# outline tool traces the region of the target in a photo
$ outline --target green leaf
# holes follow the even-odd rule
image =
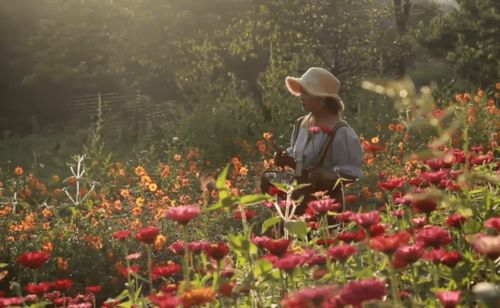
[[[260,194],[256,194],[252,195],[248,195],[242,196],[239,200],[240,204],[251,205],[260,203],[264,201],[270,200],[270,198],[268,196]]]
[[[261,233],[265,233],[269,228],[275,225],[281,221],[281,218],[277,216],[274,216],[264,221],[263,225],[262,223]]]
[[[273,182],[270,183],[276,187],[276,188],[285,193],[287,193],[288,189],[287,185],[285,184]]]
[[[218,177],[216,181],[216,188],[220,190],[224,189],[228,189],[226,182],[229,166],[229,164],[226,166]]]
[[[304,184],[300,184],[293,187],[293,191],[296,191],[309,186],[312,184],[309,183],[302,183]]]
[[[287,221],[285,224],[285,228],[293,234],[298,236],[299,237],[304,238],[307,234],[307,226],[305,222],[303,221]]]
[[[4,263],[0,263],[0,269],[8,266],[8,264]]]

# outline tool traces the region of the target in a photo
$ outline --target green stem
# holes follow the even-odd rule
[[[154,293],[153,283],[152,274],[152,262],[153,264],[152,257],[152,252],[151,245],[147,244],[146,243],[147,257],[147,262],[149,279],[150,293]]]
[[[401,304],[399,296],[399,292],[397,284],[397,278],[396,273],[392,265],[393,264],[389,264],[388,269],[389,269],[391,285],[391,293],[393,302],[396,307],[402,306],[401,305]]]
[[[130,267],[130,263],[127,257],[126,259],[125,257],[126,263],[127,280],[128,284],[129,298],[133,306],[135,304],[134,288],[133,286],[129,269]],[[125,243],[124,246],[124,253],[126,258],[128,255],[128,249]]]
[[[438,267],[437,263],[436,265],[435,263],[433,266],[433,283],[435,288],[438,288],[439,286],[438,268]]]
[[[183,226],[183,231],[182,229],[183,234],[184,248],[183,272],[183,283],[180,291],[183,292],[187,287],[189,283],[189,261],[190,259],[188,245],[188,236],[186,226]]]

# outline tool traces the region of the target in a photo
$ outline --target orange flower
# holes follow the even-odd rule
[[[393,125],[392,123],[388,125],[388,128],[390,131],[394,131],[396,127],[394,123]]]
[[[377,144],[380,140],[378,136],[377,137],[373,137],[371,140],[372,145],[373,144]]]
[[[136,216],[140,216],[142,213],[142,208],[140,207],[134,207],[132,210],[132,215]]]
[[[51,242],[47,242],[42,245],[42,251],[49,253],[51,253],[53,250],[53,246]]]
[[[161,172],[161,177],[164,179],[168,177],[170,173],[170,169],[169,165],[164,165]]]
[[[24,173],[24,171],[22,167],[18,166],[17,166],[14,171],[17,176],[22,176]]]
[[[120,200],[115,200],[113,204],[115,210],[117,211],[121,211],[122,209],[122,204]]]
[[[243,176],[247,176],[248,172],[248,168],[246,167],[241,167],[239,171],[239,173]]]
[[[404,131],[405,127],[403,124],[399,123],[396,125],[396,131],[400,132]]]
[[[44,218],[48,218],[47,219],[52,217],[53,215],[53,214],[49,209],[45,208],[42,211],[42,215]]]
[[[174,160],[177,161],[181,161],[182,160],[182,156],[179,154],[175,154],[174,156]]]
[[[215,298],[216,292],[211,288],[200,288],[196,289],[192,289],[182,294],[181,299],[184,307],[192,307],[198,305],[204,305],[212,302]]]
[[[150,183],[148,187],[149,191],[154,192],[157,190],[157,184],[155,183]]]
[[[120,194],[123,198],[129,198],[130,196],[130,191],[127,189],[121,189]]]
[[[496,90],[500,90],[500,82],[497,82],[495,86]]]
[[[159,251],[160,250],[164,247],[167,241],[167,238],[163,235],[159,234],[161,235],[158,235],[154,243],[154,246],[155,250]]]
[[[142,176],[147,174],[146,173],[145,169],[141,166],[136,166],[135,170],[135,174],[138,176]]]
[[[57,266],[59,269],[64,271],[68,269],[69,266],[68,261],[61,257],[57,257],[56,262],[57,260]]]

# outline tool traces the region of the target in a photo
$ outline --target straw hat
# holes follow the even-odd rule
[[[302,89],[303,89],[308,93],[314,96],[323,97],[331,97],[336,99],[340,104],[341,110],[344,110],[344,105],[341,98],[338,94],[340,86],[340,81],[331,73],[325,69],[317,67],[310,67],[300,78],[287,76],[285,81],[288,89],[294,96],[300,96]]]

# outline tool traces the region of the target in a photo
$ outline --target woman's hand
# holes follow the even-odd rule
[[[338,177],[335,174],[332,170],[324,169],[316,167],[309,170],[309,179],[317,182],[321,182],[325,183],[332,182],[336,181]]]
[[[273,159],[275,163],[278,167],[283,167],[288,166],[292,168],[295,168],[295,162],[294,158],[290,156],[287,152],[283,151],[281,152],[275,152],[273,158]]]

